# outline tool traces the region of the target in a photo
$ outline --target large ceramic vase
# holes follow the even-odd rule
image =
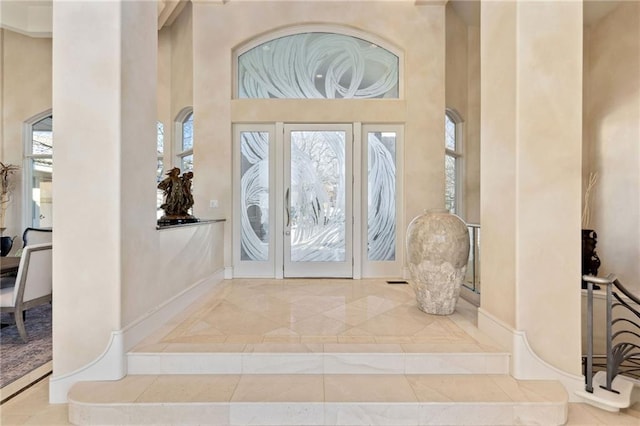
[[[460,293],[460,289],[466,273],[470,244],[469,234],[465,222],[457,216],[444,209],[426,211],[412,220],[407,229],[406,246],[409,268],[411,276],[410,283],[415,292],[418,306],[421,310],[429,314],[448,315],[453,313]]]

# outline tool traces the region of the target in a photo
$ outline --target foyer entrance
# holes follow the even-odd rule
[[[233,277],[297,278],[311,277],[359,278],[363,276],[401,276],[401,258],[396,255],[400,242],[396,236],[399,201],[397,188],[399,184],[397,168],[401,126],[365,125],[358,123],[276,124],[238,124],[234,126],[234,204]]]

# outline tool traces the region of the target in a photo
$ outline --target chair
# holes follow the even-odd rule
[[[52,301],[52,244],[47,242],[42,244],[28,245],[23,250],[16,278],[2,278],[0,293],[0,312],[12,313],[19,333],[23,341],[27,343],[27,335],[24,323],[24,312],[29,309]]]
[[[23,233],[22,237],[23,243],[23,247],[29,245],[45,243],[52,243],[52,234],[53,230],[50,228],[39,228],[27,227]]]

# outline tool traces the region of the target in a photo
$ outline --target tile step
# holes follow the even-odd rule
[[[77,425],[205,424],[226,425],[540,425],[560,425],[566,423],[568,411],[568,397],[563,385],[553,381],[518,381],[507,375],[227,375],[130,375],[118,381],[76,383],[69,392],[69,421]]]
[[[137,352],[127,354],[128,374],[508,374],[510,358],[509,353],[491,352],[472,353],[468,352],[451,353],[377,352],[222,352],[215,353],[206,352]]]

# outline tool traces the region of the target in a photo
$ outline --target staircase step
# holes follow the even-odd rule
[[[79,382],[69,392],[69,421],[79,425],[110,424],[155,424],[278,425],[524,425],[532,424],[559,425],[567,421],[568,397],[563,385],[553,381],[518,381],[507,375],[472,375],[336,374],[250,375],[242,374],[210,375],[130,375],[118,381],[106,382]]]
[[[227,352],[218,347],[216,352],[206,351],[188,351],[188,345],[183,352],[129,352],[127,361],[129,374],[386,374],[507,374],[509,370],[510,354],[502,352],[420,352],[420,346],[386,344],[362,345],[319,345],[313,346],[280,344],[264,346],[254,345],[244,352]]]

